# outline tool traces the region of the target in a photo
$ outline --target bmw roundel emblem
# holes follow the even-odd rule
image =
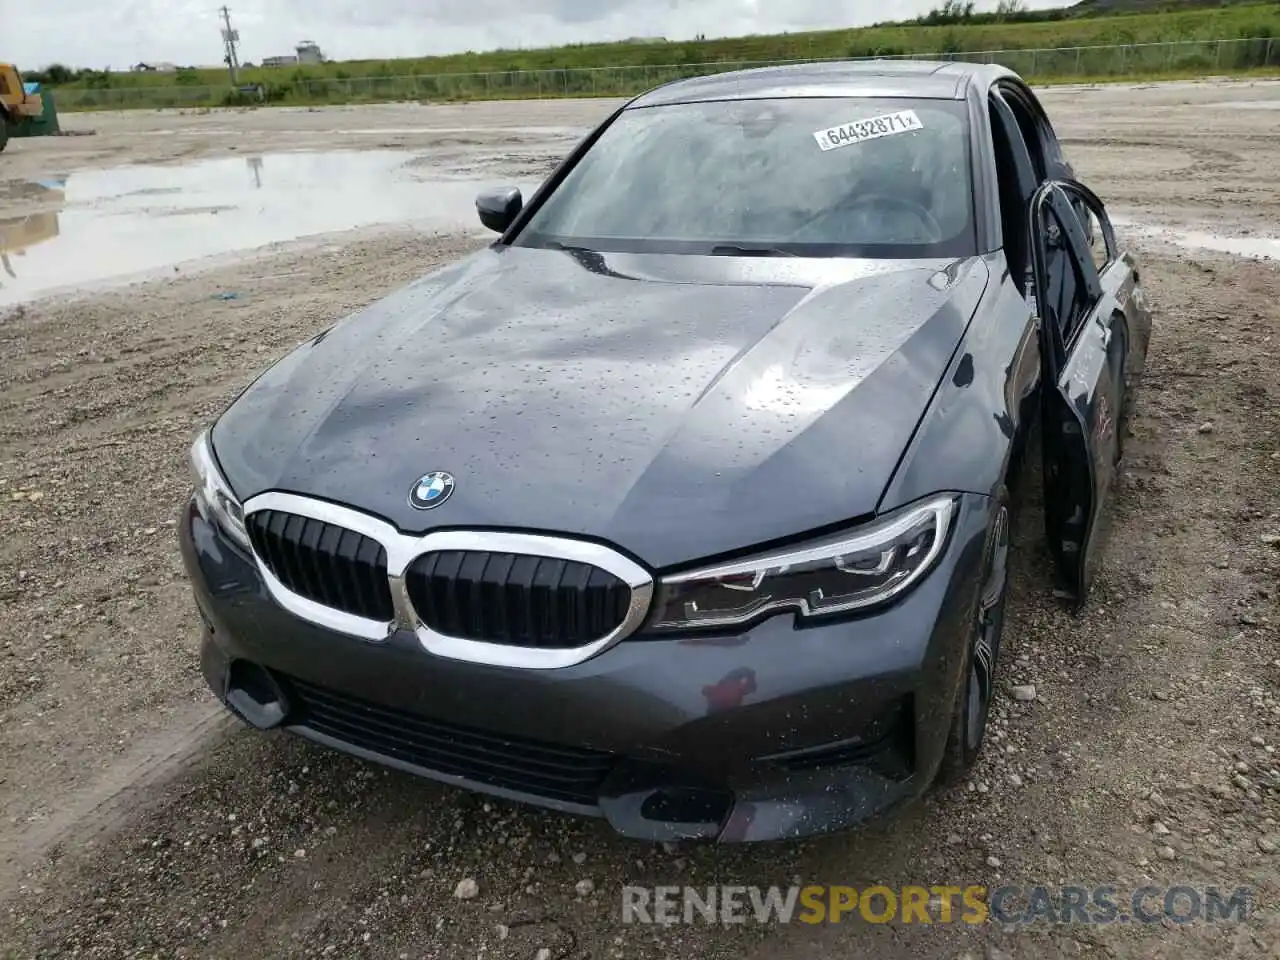
[[[415,482],[409,493],[410,506],[420,510],[429,510],[438,507],[448,500],[455,488],[455,481],[452,475],[446,472],[436,471],[425,475]]]

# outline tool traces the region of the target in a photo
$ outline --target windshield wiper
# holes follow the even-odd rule
[[[759,246],[749,246],[733,244],[721,244],[712,247],[710,255],[723,256],[796,257],[796,254],[777,247]]]

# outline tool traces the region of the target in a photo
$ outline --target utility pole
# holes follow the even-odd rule
[[[223,23],[222,36],[225,52],[224,60],[227,65],[232,86],[238,86],[238,74],[239,64],[236,46],[239,41],[239,33],[231,26],[230,13],[228,7],[224,5],[220,9]]]

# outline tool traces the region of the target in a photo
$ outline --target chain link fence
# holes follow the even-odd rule
[[[723,61],[706,63],[412,75],[381,77],[302,79],[280,73],[281,79],[264,81],[253,91],[222,86],[191,86],[185,85],[94,88],[63,88],[55,91],[59,109],[118,109],[242,105],[260,100],[296,104],[373,102],[415,100],[442,101],[635,95],[665,82],[714,73],[802,62],[794,61]],[[1262,38],[974,51],[953,51],[887,56],[879,59],[928,59],[1001,64],[1030,79],[1100,78],[1150,74],[1204,73],[1280,66],[1280,40]]]

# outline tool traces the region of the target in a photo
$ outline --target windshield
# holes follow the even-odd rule
[[[792,98],[665,105],[625,110],[606,130],[529,220],[514,243],[525,246],[572,246],[607,251],[912,258],[971,255],[976,251],[966,115],[962,101],[922,99]]]

